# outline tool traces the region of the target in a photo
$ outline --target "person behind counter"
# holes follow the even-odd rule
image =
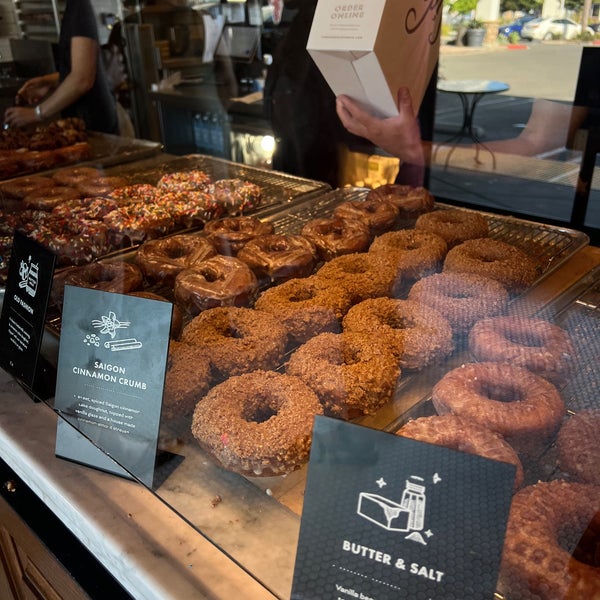
[[[64,117],[79,117],[84,121],[88,130],[118,135],[119,130],[115,98],[108,85],[100,52],[99,39],[95,15],[89,0],[67,0],[61,23],[57,57],[57,72],[33,78],[25,83],[17,94],[17,104],[28,105],[11,107],[5,111],[5,123],[10,126],[23,127],[60,113]]]

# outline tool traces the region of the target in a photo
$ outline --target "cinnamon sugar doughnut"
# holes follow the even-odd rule
[[[557,438],[558,462],[562,470],[579,481],[600,486],[600,447],[598,443],[598,436],[600,432],[600,409],[588,409],[567,418],[559,431]]]
[[[198,400],[204,396],[210,388],[211,380],[210,360],[196,348],[187,344],[175,341],[171,341],[169,345],[161,419],[171,420],[180,417],[191,416]]]
[[[96,262],[71,270],[64,279],[64,283],[75,286],[125,294],[136,290],[141,287],[143,279],[141,271],[136,265],[126,262]]]
[[[412,301],[386,298],[381,297],[366,300],[350,308],[343,320],[343,332],[361,332],[388,342],[402,369],[420,369],[428,365],[439,361],[449,355],[454,348],[451,329],[447,320],[435,310]]]
[[[168,285],[172,285],[178,273],[185,269],[193,269],[205,260],[216,255],[216,250],[210,241],[202,236],[191,234],[179,234],[169,237],[146,241],[140,247],[136,255],[136,261],[147,278],[155,282],[163,282]]]
[[[520,490],[513,498],[506,533],[499,582],[499,591],[507,597],[531,600],[590,600],[600,598],[600,563],[598,551],[598,541],[600,537],[600,487],[556,480],[548,482],[541,482]]]
[[[479,275],[468,273],[455,273],[446,271],[428,276],[415,283],[409,291],[408,299],[431,307],[440,312],[449,322],[454,333],[459,336],[468,332],[474,323],[486,317],[491,317],[502,314],[506,309],[509,299],[509,295],[505,288],[497,281]]]
[[[523,483],[524,475],[522,463],[514,449],[507,443],[501,435],[485,427],[458,416],[450,414],[417,418],[409,421],[396,432],[397,435],[479,456],[514,465],[516,470],[514,486],[515,491],[519,489]]]
[[[341,327],[341,319],[351,305],[351,297],[342,289],[332,285],[314,276],[307,278],[293,279],[266,290],[256,299],[255,308],[275,315],[285,327],[292,342],[301,343],[322,332],[332,332],[339,331]]]
[[[204,230],[206,234],[216,248],[219,253],[228,256],[236,256],[239,251],[246,243],[255,238],[260,236],[272,234],[274,230],[272,223],[262,221],[256,217],[250,216],[239,216],[237,217],[228,217],[206,223]]]
[[[395,205],[386,200],[367,199],[363,200],[351,200],[343,202],[336,207],[333,212],[334,216],[350,219],[354,218],[366,222],[372,235],[374,236],[389,230],[393,227],[398,217],[399,211]]]
[[[473,273],[482,275],[498,281],[510,292],[516,294],[523,292],[532,285],[538,276],[538,269],[536,264],[525,252],[514,246],[492,238],[467,240],[451,249],[445,258],[443,270],[462,273]]]
[[[340,418],[351,419],[363,414],[372,414],[391,399],[400,373],[400,369],[395,358],[388,345],[364,333],[350,332],[341,334],[331,333],[323,333],[309,340],[292,354],[286,366],[286,372],[302,379],[317,394],[326,414]]]
[[[233,375],[237,375],[259,369],[268,370],[277,368],[282,359],[287,341],[287,334],[283,325],[273,316],[268,313],[240,307],[217,307],[202,312],[186,325],[181,336],[181,341],[199,348],[200,352],[208,357],[213,371],[213,376],[221,380]]]
[[[251,304],[258,289],[258,283],[256,277],[246,264],[234,257],[217,255],[199,263],[194,269],[187,269],[182,271],[176,276],[174,286],[174,295],[177,303],[189,314],[195,315],[204,310],[220,306],[247,306]]]
[[[561,328],[543,319],[507,316],[484,319],[475,324],[468,335],[469,349],[474,358],[479,361],[505,362],[524,367],[558,385],[563,384],[573,371],[575,351],[568,333]]]
[[[313,272],[317,258],[316,248],[308,239],[300,235],[268,234],[253,239],[246,243],[238,253],[237,257],[248,265],[256,275],[260,282],[266,283],[280,282],[295,278],[307,277]]]
[[[308,461],[310,449],[314,416],[323,413],[318,399],[306,384],[296,377],[271,371],[256,371],[252,373],[232,377],[211,389],[198,403],[193,414],[192,432],[200,446],[225,469],[251,476],[264,476],[281,475],[295,470]]]
[[[443,238],[447,242],[449,249],[467,240],[472,239],[485,238],[489,233],[489,226],[487,220],[479,213],[462,209],[443,209],[426,213],[420,216],[415,223],[415,228],[431,232]]]
[[[344,288],[352,298],[352,302],[356,303],[368,298],[383,296],[389,296],[397,280],[396,268],[385,256],[371,253],[357,253],[339,256],[324,264],[316,273],[317,278],[334,283]]]
[[[432,393],[432,400],[438,414],[452,413],[488,427],[504,436],[509,441],[522,442],[531,437],[531,441],[543,442],[557,430],[565,413],[565,406],[557,390],[550,382],[522,367],[501,363],[468,363],[447,373],[434,387]]]
[[[333,216],[334,217],[316,218],[308,221],[302,228],[301,233],[316,245],[321,260],[328,261],[337,256],[366,251],[369,245],[371,237],[369,227],[365,222],[358,219],[350,219]]]
[[[386,233],[375,238],[369,249],[370,253],[382,254],[396,263],[398,270],[406,281],[411,283],[420,278],[440,270],[448,249],[446,242],[438,236],[429,232],[416,230],[401,230]]]
[[[393,203],[399,210],[398,220],[403,224],[408,221],[414,221],[422,214],[432,211],[434,207],[434,197],[425,187],[396,184],[385,184],[371,190],[367,195],[367,200],[385,201]]]

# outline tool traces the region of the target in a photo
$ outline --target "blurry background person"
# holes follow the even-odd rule
[[[85,122],[87,129],[100,132],[115,134],[119,132],[115,98],[107,81],[100,49],[96,18],[89,0],[67,0],[61,23],[57,55],[58,72],[34,78],[26,82],[17,94],[17,103],[24,105],[8,108],[5,112],[5,122],[10,126],[25,126],[60,113],[64,117],[79,117]]]

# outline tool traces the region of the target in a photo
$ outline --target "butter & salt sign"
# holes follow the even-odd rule
[[[515,472],[513,466],[328,418],[316,416],[292,590],[292,600],[408,599],[479,600],[494,597]]]

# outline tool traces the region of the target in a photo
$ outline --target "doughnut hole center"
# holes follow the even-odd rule
[[[540,348],[544,345],[544,341],[542,337],[534,332],[516,331],[505,332],[505,338],[512,343],[521,346]]]
[[[361,349],[354,347],[344,347],[343,355],[340,359],[339,364],[342,365],[355,365],[361,363]]]
[[[231,325],[229,325],[222,328],[219,332],[221,336],[225,338],[238,339],[242,339],[245,337],[242,331]]]
[[[579,539],[573,539],[573,534],[569,535],[569,530],[581,531],[586,526],[571,528],[563,527],[559,534],[558,539],[559,545],[572,554],[573,558],[579,562],[595,568],[600,568],[600,512],[598,512],[587,526]]]
[[[173,259],[177,259],[185,257],[188,253],[183,247],[170,247],[166,249],[166,254],[168,258]]]
[[[246,422],[263,423],[267,421],[271,418],[277,415],[277,411],[268,397],[260,395],[255,398],[253,402],[247,404],[242,411],[242,417]]]
[[[388,314],[382,319],[382,323],[386,325],[395,330],[404,330],[412,328],[416,325],[413,320],[399,314]]]
[[[315,297],[313,293],[309,290],[299,290],[288,298],[290,302],[303,302],[311,300]]]
[[[522,391],[510,382],[495,382],[479,381],[478,384],[479,393],[491,400],[510,403],[522,401],[524,398]]]
[[[478,260],[484,263],[494,263],[498,261],[497,257],[489,255],[485,255],[481,254],[483,255],[479,255],[472,257],[476,260]]]

